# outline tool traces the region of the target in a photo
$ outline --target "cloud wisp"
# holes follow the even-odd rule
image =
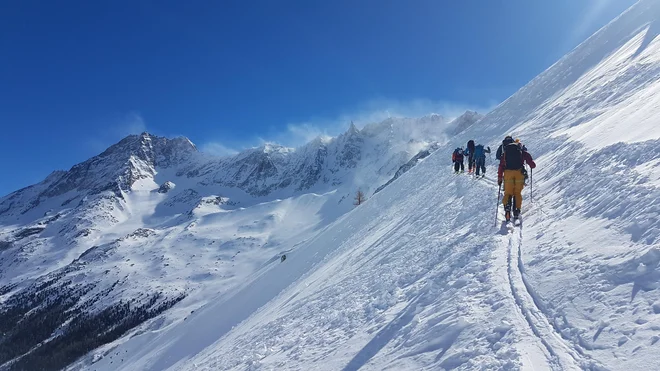
[[[147,126],[142,116],[137,112],[129,112],[118,124],[116,132],[118,136],[124,137],[133,134],[139,134],[143,132],[147,131]]]
[[[594,24],[611,4],[613,0],[596,0],[598,1],[593,1],[591,6],[584,15],[578,24],[572,32],[570,37],[566,42],[564,49],[571,49],[575,47],[585,40],[591,28]]]
[[[218,142],[207,142],[202,144],[199,148],[201,152],[220,157],[230,156],[238,153],[239,151],[235,149]]]
[[[97,153],[107,149],[108,146],[120,140],[129,135],[138,134],[147,131],[147,123],[139,112],[132,111],[123,115],[114,117],[106,118],[92,122],[90,127],[94,128],[93,137],[87,140],[87,146],[92,152]]]
[[[459,116],[468,110],[476,111],[485,115],[492,107],[483,107],[467,104],[442,101],[435,101],[427,99],[419,99],[408,101],[402,101],[386,99],[376,99],[368,102],[331,118],[325,117],[317,117],[301,122],[288,123],[279,131],[272,132],[268,135],[255,138],[250,144],[229,143],[218,141],[212,141],[205,143],[200,146],[202,152],[219,155],[232,155],[243,149],[269,143],[275,143],[290,147],[299,147],[319,137],[334,137],[346,131],[352,122],[359,128],[371,123],[377,123],[391,117],[420,117],[431,114],[440,114],[449,120]]]

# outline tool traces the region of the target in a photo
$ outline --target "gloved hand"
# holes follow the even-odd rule
[[[502,179],[500,178],[499,177],[497,182],[498,186],[501,186],[502,184]]]

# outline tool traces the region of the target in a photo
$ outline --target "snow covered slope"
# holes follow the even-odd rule
[[[42,182],[0,198],[0,330],[6,335],[0,339],[0,366],[22,369],[59,369],[94,348],[113,341],[142,322],[176,306],[156,320],[162,326],[179,321],[210,300],[232,294],[281,259],[282,255],[314,236],[353,207],[353,196],[359,188],[367,193],[391,179],[402,165],[434,143],[445,141],[449,123],[438,114],[412,119],[394,118],[359,129],[354,126],[337,138],[319,139],[297,149],[268,144],[222,159],[201,154],[187,138],[165,139],[145,133],[127,137],[104,152],[66,171],[56,171]]]
[[[285,261],[265,268],[237,291],[213,298],[186,319],[143,329],[143,333],[120,341],[79,362],[76,367],[93,369],[194,370],[306,370],[524,369],[529,370],[660,370],[660,245],[659,136],[660,40],[656,37],[660,20],[660,1],[642,0],[476,123],[402,175],[362,205],[339,218],[289,252]],[[497,189],[490,166],[487,179],[476,180],[449,172],[450,150],[470,138],[495,147],[506,133],[521,138],[537,160],[532,201],[531,186],[525,189],[524,227],[510,230],[494,222]]]

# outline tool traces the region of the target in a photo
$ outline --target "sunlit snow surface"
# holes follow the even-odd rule
[[[139,263],[156,259],[171,263],[154,284],[170,281],[172,288],[199,280],[217,280],[217,285],[206,285],[204,290],[135,332],[85,357],[74,368],[101,370],[385,370],[459,369],[470,370],[647,370],[660,369],[660,241],[660,223],[658,95],[660,76],[660,41],[657,37],[660,19],[660,2],[644,0],[599,32],[470,128],[360,206],[337,218],[325,218],[327,201],[338,193],[303,194],[240,209],[205,204],[194,210],[194,222],[173,221],[175,226],[147,243],[173,239],[156,255],[130,254]],[[530,187],[524,190],[523,227],[507,228],[494,218],[497,193],[493,166],[489,166],[486,179],[477,180],[450,172],[450,149],[472,138],[494,148],[506,133],[522,139],[538,161],[533,175],[533,202]],[[236,275],[227,278],[224,267],[238,262],[234,256],[224,256],[218,241],[243,233],[252,237],[240,245],[276,243],[270,260],[261,266],[230,270]],[[154,194],[146,192],[129,204],[152,209]],[[208,273],[188,277],[192,269],[175,264],[194,261]],[[203,254],[203,260],[179,259],[185,254]],[[139,237],[121,249],[140,249]],[[256,256],[239,260],[247,266],[262,259]],[[155,269],[153,263],[129,269]]]

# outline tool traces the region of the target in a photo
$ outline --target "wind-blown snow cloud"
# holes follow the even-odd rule
[[[129,135],[141,133],[147,131],[147,123],[139,112],[132,111],[120,116],[105,118],[92,123],[91,127],[95,127],[91,138],[87,140],[87,146],[95,153],[105,150],[109,146]]]
[[[575,46],[585,39],[589,30],[597,20],[612,2],[612,0],[600,0],[598,1],[594,1],[592,6],[587,12],[581,20],[578,25],[573,31],[571,36],[567,42],[567,46],[571,48]]]
[[[217,156],[230,156],[238,153],[238,150],[226,146],[221,143],[217,142],[209,142],[202,144],[200,150],[202,152]]]
[[[256,138],[253,142],[248,144],[226,143],[214,141],[200,145],[202,152],[225,155],[235,153],[240,149],[267,143],[276,143],[287,146],[296,147],[303,145],[318,137],[331,137],[336,136],[347,130],[352,121],[359,129],[370,123],[379,122],[391,117],[419,117],[431,114],[440,114],[448,119],[452,119],[459,116],[468,110],[476,111],[483,114],[487,113],[492,107],[485,107],[461,103],[441,101],[435,101],[427,99],[417,99],[409,101],[404,101],[388,99],[375,99],[339,114],[334,117],[317,117],[301,122],[288,123],[282,131]]]
[[[122,119],[117,128],[117,134],[123,137],[133,134],[139,134],[148,130],[145,121],[141,115],[137,112],[130,112]]]
[[[277,135],[274,140],[285,145],[294,146],[302,145],[319,136],[335,136],[347,130],[352,121],[359,129],[370,123],[379,122],[391,117],[419,117],[431,114],[439,114],[449,119],[456,118],[468,110],[478,111],[485,114],[491,107],[482,107],[461,103],[457,103],[424,99],[418,99],[410,101],[401,101],[385,99],[378,99],[366,103],[351,112],[343,113],[334,118],[328,118],[312,119],[304,122],[288,124],[286,131]]]

